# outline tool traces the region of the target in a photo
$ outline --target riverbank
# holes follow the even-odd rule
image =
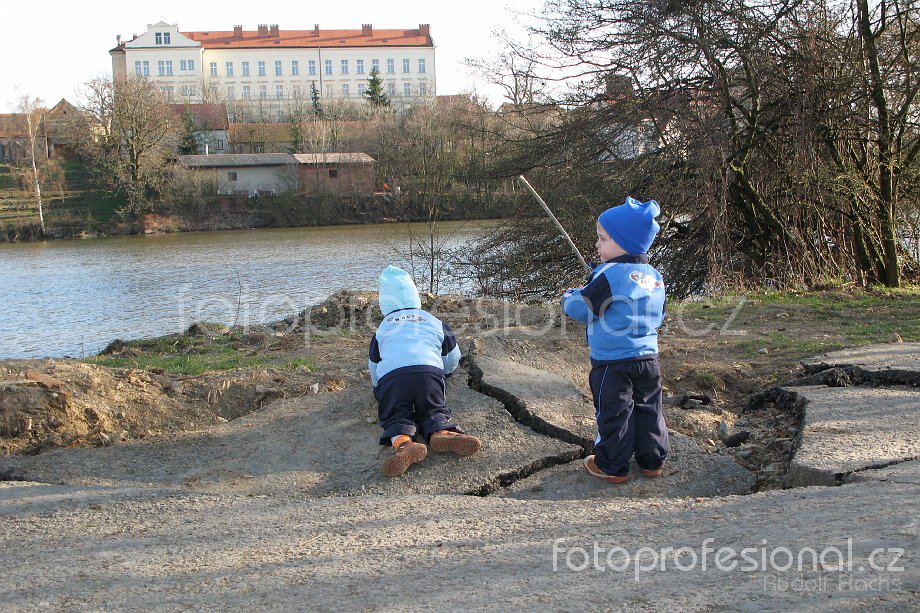
[[[294,317],[248,328],[196,323],[184,333],[143,340],[112,342],[101,354],[80,360],[9,360],[0,362],[5,379],[28,381],[5,406],[35,406],[40,410],[16,416],[15,409],[7,409],[7,435],[0,440],[5,453],[42,453],[62,446],[100,446],[166,436],[240,417],[278,400],[367,387],[366,344],[379,319],[375,293],[347,291],[338,293]],[[749,294],[671,303],[661,338],[661,358],[669,425],[706,447],[721,448],[727,431],[750,431],[766,428],[761,423],[748,423],[742,413],[751,395],[797,376],[800,360],[822,352],[874,343],[920,341],[920,290],[914,288],[895,291]],[[456,327],[466,353],[504,338],[502,350],[518,363],[560,376],[588,396],[585,378],[587,356],[580,327],[561,320],[555,304],[518,305],[497,300],[426,295],[425,306]],[[755,469],[763,484],[773,483],[769,469],[781,447],[770,446],[769,439],[724,449],[745,466]],[[61,405],[62,394],[84,399],[71,408]],[[532,337],[520,334],[521,326],[538,327],[542,332]],[[55,381],[51,386],[29,377],[29,371]],[[788,418],[772,417],[780,427],[789,427]]]
[[[53,239],[86,239],[114,236],[220,231],[251,229],[311,227],[426,221],[427,217],[407,200],[396,202],[388,195],[338,196],[330,194],[312,196],[208,197],[190,195],[183,199],[152,203],[142,212],[130,213],[126,201],[94,189],[85,166],[76,159],[63,163],[66,189],[46,192],[44,209],[46,232],[42,235],[33,194],[15,185],[8,166],[0,165],[0,243],[34,241]],[[495,194],[480,199],[473,194],[452,194],[441,196],[438,208],[438,221],[463,221],[504,218],[511,212],[518,196]]]
[[[671,450],[663,478],[646,479],[633,469],[629,483],[615,487],[586,476],[580,463],[594,439],[583,326],[559,321],[557,304],[518,304],[453,296],[426,296],[424,306],[453,325],[467,357],[448,385],[448,401],[459,424],[485,441],[481,453],[462,459],[434,453],[397,480],[380,477],[375,410],[366,368],[367,341],[379,318],[373,292],[340,292],[303,313],[251,330],[202,325],[169,337],[112,344],[103,354],[84,360],[2,361],[0,403],[21,433],[0,439],[12,455],[0,458],[0,558],[8,572],[0,604],[9,610],[86,608],[177,607],[324,608],[332,602],[358,610],[403,605],[406,586],[430,594],[437,608],[493,609],[496,601],[515,609],[583,607],[605,609],[618,602],[658,610],[682,601],[684,608],[782,610],[828,606],[851,610],[910,610],[920,587],[912,511],[920,494],[916,457],[920,411],[915,386],[920,369],[920,319],[920,290],[745,295],[672,305],[660,342]],[[737,551],[765,551],[763,566],[738,568]],[[787,566],[805,552],[805,567]],[[821,355],[840,346],[864,348]],[[661,554],[652,564],[639,553]],[[430,576],[443,578],[433,593]],[[589,566],[600,546],[599,567]]]

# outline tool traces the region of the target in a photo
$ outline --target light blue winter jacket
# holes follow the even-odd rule
[[[649,264],[646,254],[620,256],[602,264],[594,270],[588,283],[580,289],[569,290],[563,295],[562,305],[566,315],[587,325],[586,333],[592,363],[596,365],[622,360],[656,355],[658,351],[658,330],[664,318],[665,288],[660,273]]]
[[[368,365],[374,388],[388,375],[406,372],[429,371],[449,376],[457,367],[462,356],[454,334],[448,325],[421,308],[421,303],[414,281],[404,270],[389,265],[380,275],[380,305],[384,318],[371,340]]]

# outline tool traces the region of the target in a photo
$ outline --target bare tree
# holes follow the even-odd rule
[[[37,206],[41,233],[43,237],[46,233],[41,185],[42,181],[39,172],[39,166],[41,162],[47,159],[47,149],[44,149],[44,154],[38,160],[37,144],[39,144],[39,134],[44,128],[44,112],[43,103],[41,99],[25,95],[20,98],[17,109],[24,117],[27,130],[27,136],[29,141],[28,158],[31,165],[31,182],[34,187],[35,200]]]
[[[173,115],[169,109],[165,95],[148,80],[142,77],[131,76],[126,79],[114,81],[102,79],[87,83],[85,102],[71,124],[70,130],[81,154],[88,163],[98,181],[113,192],[123,194],[128,200],[130,213],[139,213],[148,199],[157,195],[166,187],[168,181],[167,162],[175,143],[176,134]]]

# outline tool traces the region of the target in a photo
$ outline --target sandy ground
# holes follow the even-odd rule
[[[406,608],[411,610],[484,609],[717,610],[910,610],[920,607],[917,506],[920,482],[915,432],[920,412],[916,380],[920,344],[874,346],[808,360],[799,385],[772,387],[743,403],[727,389],[670,401],[666,408],[675,450],[663,478],[653,481],[636,475],[621,488],[600,483],[581,472],[581,458],[590,451],[592,405],[585,399],[583,352],[570,336],[538,334],[548,311],[533,306],[507,334],[467,330],[465,367],[450,381],[448,399],[461,425],[484,439],[483,451],[468,459],[434,455],[397,480],[380,476],[374,407],[360,368],[365,338],[325,336],[312,350],[338,351],[338,366],[295,373],[300,387],[334,379],[342,383],[296,392],[284,379],[270,399],[253,379],[238,388],[264,396],[233,414],[206,387],[176,389],[174,376],[73,365],[84,378],[100,368],[131,394],[163,395],[177,404],[160,403],[160,424],[174,423],[168,434],[118,437],[94,444],[87,437],[0,458],[0,560],[4,571],[0,610],[203,609],[317,610]],[[64,369],[28,370],[29,364],[14,364],[5,398],[31,398],[33,415],[86,416],[88,408],[118,418],[104,396],[108,388],[45,378]],[[753,440],[731,447],[718,430],[734,432],[749,426]],[[195,424],[167,421],[188,408],[197,409]],[[304,317],[279,324],[300,335]],[[671,380],[669,396],[688,393]],[[316,324],[336,315],[328,308]]]

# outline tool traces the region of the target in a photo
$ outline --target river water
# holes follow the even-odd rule
[[[114,237],[95,240],[58,240],[39,243],[0,244],[0,358],[87,356],[98,352],[115,338],[134,339],[179,332],[195,321],[253,324],[277,320],[297,312],[342,288],[375,289],[380,270],[389,263],[412,269],[407,253],[411,233],[427,235],[426,227],[390,224]],[[484,232],[488,222],[453,222],[441,224],[439,235],[448,249],[473,244]],[[440,292],[471,290],[447,273],[440,276]]]

